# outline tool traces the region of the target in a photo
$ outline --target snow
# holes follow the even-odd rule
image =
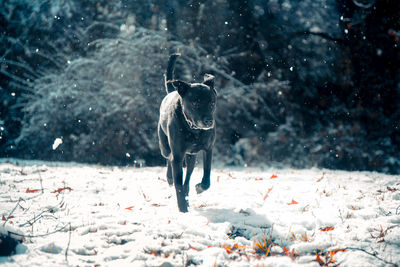
[[[52,144],[52,149],[55,150],[57,149],[59,145],[63,143],[62,139],[60,138],[56,138],[54,141],[53,146]]]
[[[212,170],[212,184],[209,190],[199,195],[195,194],[194,185],[202,179],[202,168],[196,168],[192,177],[189,199],[190,207],[188,213],[179,213],[174,189],[168,186],[165,176],[166,168],[109,167],[71,163],[59,163],[31,161],[2,160],[0,164],[0,216],[9,219],[0,223],[0,231],[24,234],[24,239],[17,249],[17,254],[9,257],[0,257],[0,262],[6,266],[55,266],[64,265],[95,266],[194,266],[320,266],[316,259],[323,261],[334,261],[342,266],[387,266],[391,263],[400,264],[400,181],[398,176],[367,172],[350,172],[315,169],[302,170],[288,169],[250,169],[224,168]],[[264,244],[272,244],[268,256],[257,244]]]

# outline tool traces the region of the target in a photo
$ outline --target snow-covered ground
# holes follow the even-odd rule
[[[168,186],[165,176],[166,168],[125,168],[88,165],[22,161],[5,162],[0,163],[0,231],[19,231],[25,235],[23,243],[17,247],[17,254],[9,257],[0,257],[0,263],[7,266],[59,266],[63,265],[90,266],[180,266],[200,265],[205,266],[320,266],[324,264],[346,266],[391,266],[390,262],[400,265],[400,177],[368,172],[349,172],[314,169],[306,170],[282,169],[213,169],[211,189],[197,196],[193,186],[201,180],[202,168],[196,168],[192,177],[189,213],[183,214],[178,212],[174,189]]]

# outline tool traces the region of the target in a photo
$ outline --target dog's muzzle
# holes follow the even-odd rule
[[[185,116],[185,118],[188,124],[191,129],[202,130],[209,130],[213,128],[214,128],[214,122],[213,120],[205,125],[203,122],[196,124],[190,120]]]
[[[215,122],[214,124],[214,120],[207,120],[204,122],[201,121],[198,123],[197,124],[193,122],[193,121],[189,119],[183,110],[182,111],[183,115],[186,121],[191,129],[200,130],[209,130],[213,128],[214,128]]]

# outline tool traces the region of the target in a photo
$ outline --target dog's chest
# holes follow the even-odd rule
[[[200,151],[208,148],[212,139],[212,132],[211,130],[209,131],[200,131],[191,133],[187,135],[186,135],[185,139],[187,146],[186,152],[190,154],[194,154]]]

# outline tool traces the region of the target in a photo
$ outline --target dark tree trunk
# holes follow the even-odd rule
[[[392,136],[392,141],[398,145],[399,140],[393,137],[400,133],[398,128],[390,122],[399,118],[398,110],[399,100],[399,92],[398,85],[400,77],[399,75],[400,63],[399,50],[400,26],[399,22],[400,16],[400,1],[383,0],[377,1],[372,6],[368,5],[360,6],[356,0],[338,0],[338,9],[342,16],[341,24],[346,48],[354,69],[353,78],[354,87],[353,94],[354,105],[359,106],[362,113],[360,118],[368,131],[371,137],[378,136],[384,131],[388,134]]]

